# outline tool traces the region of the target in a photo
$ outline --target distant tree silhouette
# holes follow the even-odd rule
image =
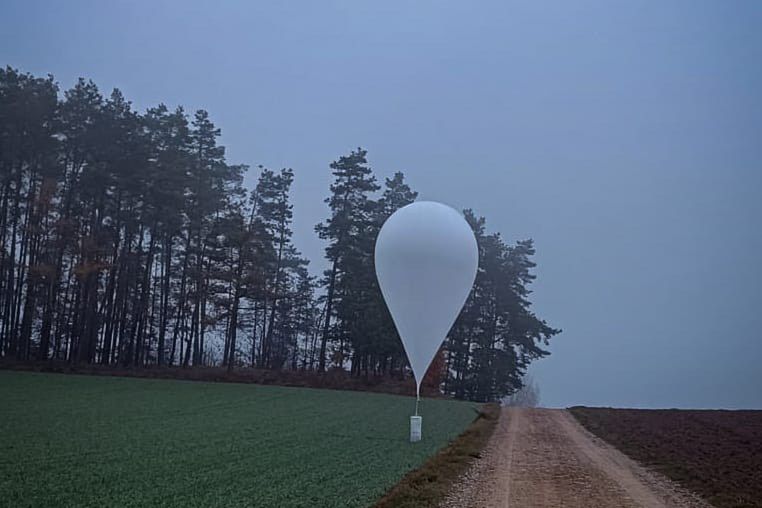
[[[537,407],[540,403],[540,388],[531,376],[525,375],[522,380],[522,387],[506,398],[503,401],[505,405],[515,407]]]

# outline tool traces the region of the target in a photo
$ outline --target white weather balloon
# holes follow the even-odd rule
[[[430,364],[457,317],[468,296],[476,276],[478,264],[478,247],[471,227],[456,210],[440,203],[423,201],[413,203],[398,210],[389,217],[380,230],[375,247],[375,268],[380,287],[402,341],[415,377],[417,399],[420,395],[420,384]]]

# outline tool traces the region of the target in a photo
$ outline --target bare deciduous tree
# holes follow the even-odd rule
[[[507,406],[518,407],[538,407],[540,400],[540,392],[539,387],[534,380],[531,375],[526,375],[523,380],[523,387],[508,397],[504,399],[503,403]]]

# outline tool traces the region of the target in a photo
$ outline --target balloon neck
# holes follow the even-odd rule
[[[416,397],[415,412],[415,416],[418,416],[418,411],[420,399],[420,384],[417,383],[416,388]]]

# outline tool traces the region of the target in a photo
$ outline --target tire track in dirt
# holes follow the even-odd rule
[[[502,411],[500,421],[484,454],[453,489],[443,504],[446,508],[463,507],[495,508],[556,507],[603,508],[611,507],[634,508],[638,507],[659,508],[704,508],[710,506],[665,478],[643,468],[617,450],[588,433],[566,410],[507,408]]]

